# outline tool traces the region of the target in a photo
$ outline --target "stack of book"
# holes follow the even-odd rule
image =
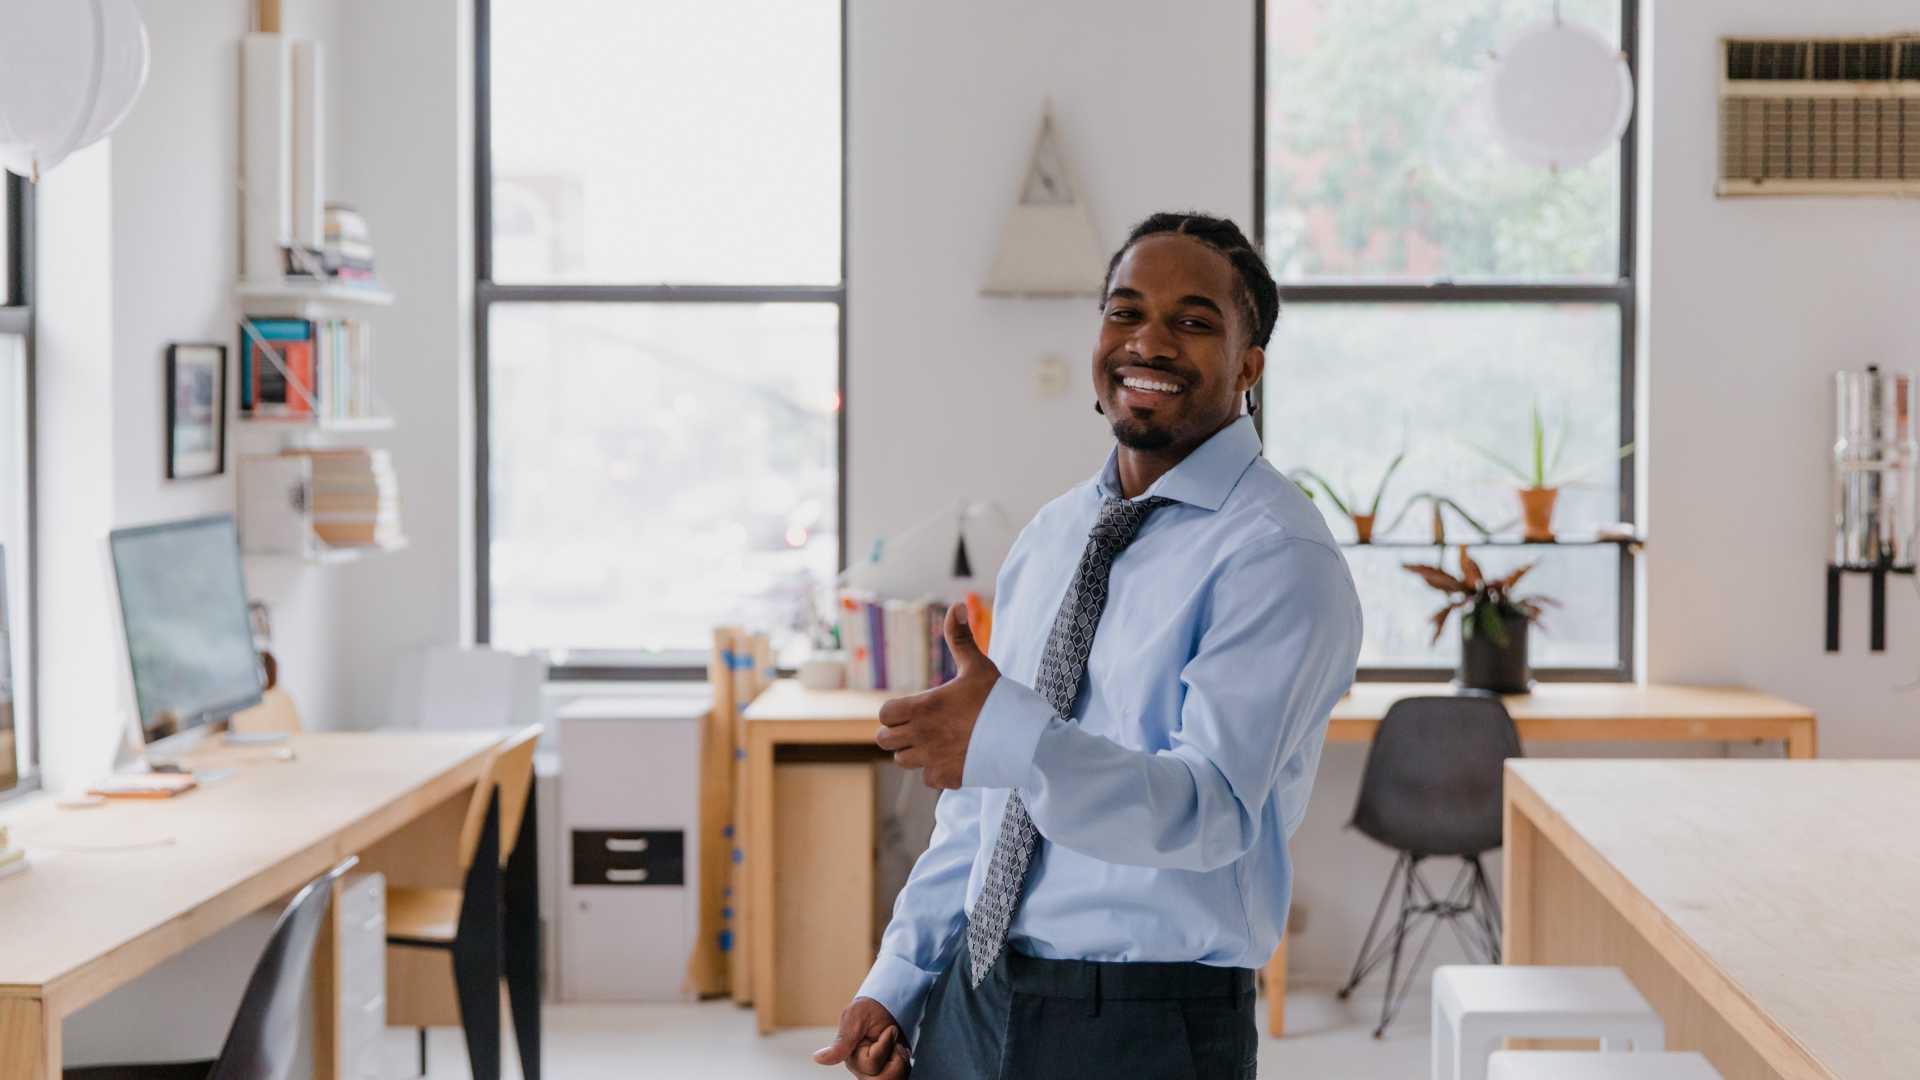
[[[328,203],[325,208],[324,243],[322,250],[322,265],[327,275],[341,282],[372,285],[375,281],[374,252],[364,217],[351,207],[336,203]]]
[[[370,418],[375,415],[371,374],[371,327],[362,321],[345,319],[313,320],[291,317],[251,317],[240,328],[240,413],[249,419],[337,420]]]
[[[395,546],[403,541],[397,480],[387,450],[364,448],[290,450],[286,455],[307,457],[311,468],[310,500],[313,533],[318,539],[333,547],[373,546]]]
[[[848,663],[847,686],[851,689],[875,689],[911,693],[941,685],[956,675],[954,660],[943,635],[949,604],[928,598],[914,601],[882,600],[867,592],[847,591],[837,595],[835,632]],[[990,609],[977,594],[968,593],[966,601],[977,640],[984,649],[987,640],[984,631],[990,628]]]
[[[10,845],[7,827],[0,824],[0,879],[22,870],[26,867],[24,850]]]

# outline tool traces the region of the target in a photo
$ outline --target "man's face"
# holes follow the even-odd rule
[[[1123,256],[1115,271],[1103,305],[1101,330],[1093,356],[1092,372],[1095,392],[1119,443],[1133,449],[1191,451],[1238,415],[1240,394],[1259,377],[1263,351],[1249,345],[1251,330],[1236,295],[1236,275],[1227,257],[1200,241],[1177,234],[1155,234],[1136,242]]]

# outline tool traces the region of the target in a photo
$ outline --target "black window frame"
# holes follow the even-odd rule
[[[474,318],[474,340],[475,644],[488,645],[491,639],[489,321],[493,305],[521,303],[833,303],[838,310],[836,450],[838,480],[836,488],[837,572],[847,566],[847,519],[848,155],[848,3],[839,3],[840,243],[840,281],[826,286],[764,286],[565,284],[513,285],[494,282],[492,260],[491,0],[474,0]],[[549,666],[550,681],[700,681],[709,677],[706,663],[604,661],[594,652],[587,661],[562,660]]]
[[[8,269],[6,290],[0,296],[0,334],[19,337],[24,341],[22,394],[24,429],[25,519],[23,525],[27,538],[24,574],[26,597],[9,605],[9,616],[26,611],[26,624],[9,626],[10,635],[23,635],[25,662],[29,674],[27,695],[17,701],[14,717],[16,735],[24,726],[29,751],[16,786],[0,792],[0,802],[40,789],[41,731],[39,723],[38,633],[37,443],[37,394],[35,372],[35,239],[34,186],[15,174],[0,171],[0,180],[7,186],[7,241],[0,255]]]
[[[1612,283],[1553,284],[1506,281],[1455,283],[1451,281],[1280,283],[1279,290],[1283,313],[1290,306],[1316,303],[1426,305],[1454,303],[1506,303],[1529,304],[1601,303],[1615,305],[1619,314],[1620,383],[1619,420],[1620,445],[1637,444],[1636,387],[1636,143],[1641,100],[1638,73],[1639,0],[1620,0],[1620,45],[1632,78],[1636,100],[1622,139],[1619,161],[1619,219],[1617,276]],[[1636,545],[1618,544],[1618,663],[1605,667],[1535,666],[1533,678],[1546,682],[1602,681],[1627,683],[1634,680]],[[1267,197],[1266,156],[1267,0],[1254,0],[1254,215],[1252,224],[1255,244],[1264,250]],[[1442,682],[1454,676],[1452,667],[1363,666],[1357,675],[1361,681]],[[1619,521],[1635,523],[1634,457],[1626,457],[1618,465]]]

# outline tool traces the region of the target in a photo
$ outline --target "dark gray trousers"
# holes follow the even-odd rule
[[[1005,951],[977,989],[967,986],[965,947],[931,991],[914,1048],[913,1080],[1115,1080],[1250,1080],[1256,1076],[1257,1037],[1254,1020],[1254,972],[1188,963],[1116,963],[1039,959]]]

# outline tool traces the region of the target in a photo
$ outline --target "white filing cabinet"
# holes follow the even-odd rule
[[[569,1002],[681,1000],[686,963],[698,928],[697,876],[700,721],[711,705],[702,683],[684,689],[575,700],[557,708],[563,776],[561,787],[560,1000]]]

